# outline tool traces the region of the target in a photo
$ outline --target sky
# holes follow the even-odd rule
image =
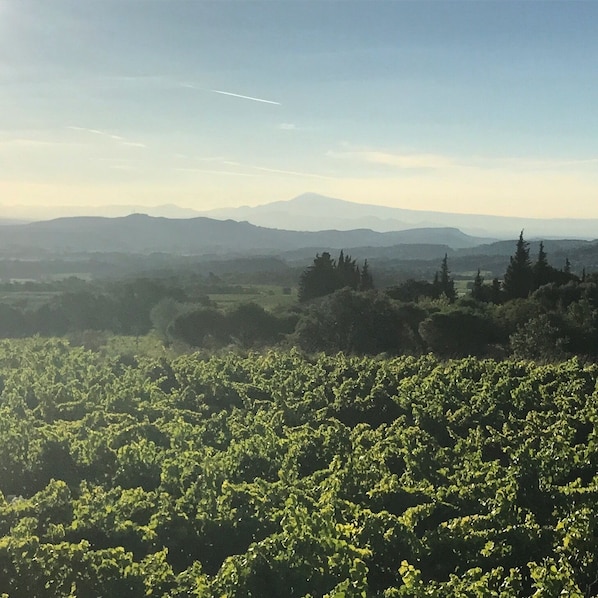
[[[197,210],[268,203],[312,192],[357,202],[413,209],[535,217],[598,218],[598,1],[428,1],[238,0],[0,0],[0,205],[157,205],[171,203]]]

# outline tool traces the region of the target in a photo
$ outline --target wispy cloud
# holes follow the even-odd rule
[[[174,158],[178,160],[182,160],[194,162],[199,162],[203,163],[210,162],[217,162],[222,163],[227,159],[222,156],[200,156],[178,152],[173,155]]]
[[[299,129],[299,128],[296,124],[290,123],[280,123],[277,128],[280,130],[287,131],[295,131]]]
[[[220,90],[210,89],[209,92],[213,93],[244,99],[257,102],[275,105],[281,105],[281,103],[279,102],[261,98],[239,94]]]
[[[14,138],[10,139],[0,139],[0,147],[17,147],[28,149],[35,149],[37,148],[42,149],[58,146],[75,145],[73,144],[69,144],[65,142],[24,138]]]
[[[322,179],[328,180],[332,180],[336,177],[327,176],[314,173],[299,171],[271,168],[256,166],[248,166],[248,167],[259,171],[272,173],[289,175],[302,177]]]
[[[83,132],[108,138],[119,141],[123,141],[124,139],[122,136],[111,134],[107,132],[96,129],[74,126],[67,126],[67,129],[80,132]]]
[[[115,170],[133,172],[140,172],[143,170],[144,160],[138,159],[128,159],[109,157],[111,158],[98,158],[97,162],[104,165],[107,169]]]
[[[331,158],[369,164],[381,165],[400,170],[454,170],[459,169],[520,171],[525,171],[581,169],[595,166],[598,162],[598,158],[594,157],[563,159],[552,158],[484,156],[462,156],[458,157],[432,153],[402,152],[391,152],[367,148],[350,148],[338,151],[330,150],[325,154]]]
[[[253,173],[248,173],[236,172],[228,170],[203,169],[199,168],[175,168],[174,170],[177,172],[198,173],[205,174],[212,174],[232,176],[239,177],[256,177],[257,175]]]
[[[499,168],[513,170],[525,170],[529,171],[542,170],[549,170],[574,169],[588,167],[593,167],[598,165],[598,157],[564,159],[548,158],[517,157],[511,158],[496,157],[498,158],[471,158],[471,164],[484,168]]]
[[[129,140],[123,136],[97,129],[75,126],[67,126],[67,129],[74,131],[102,137],[118,142],[122,145],[130,147],[134,147],[143,148],[147,147],[146,144],[139,142]]]
[[[174,171],[185,172],[192,172],[218,174],[234,176],[241,176],[254,177],[259,176],[258,172],[264,173],[281,174],[299,177],[312,178],[331,180],[336,177],[328,176],[310,172],[274,168],[244,163],[220,157],[208,157],[204,158],[194,158],[192,162],[212,163],[224,167],[221,169],[207,169],[200,167],[192,166],[175,168]]]
[[[427,153],[393,153],[371,150],[353,150],[349,151],[328,151],[327,156],[332,158],[343,159],[349,159],[372,164],[377,164],[406,170],[425,169],[441,169],[451,167],[457,165],[454,159],[442,155]]]
[[[277,101],[266,99],[258,97],[245,95],[222,90],[212,89],[206,89],[199,86],[195,84],[188,82],[179,83],[180,87],[201,91],[205,91],[216,94],[262,103],[281,106],[281,103]]]

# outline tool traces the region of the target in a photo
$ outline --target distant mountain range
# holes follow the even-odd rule
[[[358,229],[370,229],[377,232],[393,232],[411,229],[432,229],[447,228],[458,229],[471,236],[499,239],[515,239],[521,230],[525,230],[526,238],[564,238],[593,239],[598,237],[598,219],[548,219],[509,217],[424,211],[356,203],[311,193],[307,193],[290,200],[274,202],[252,207],[221,208],[202,212],[169,204],[154,207],[134,206],[73,206],[33,208],[20,207],[0,208],[0,216],[32,220],[43,220],[65,216],[92,216],[119,217],[135,213],[143,213],[150,216],[183,219],[203,217],[221,220],[245,221],[257,226],[275,229],[312,232],[326,230],[348,231]]]
[[[472,248],[490,240],[467,235],[455,228],[417,229],[389,232],[378,232],[366,229],[343,231],[334,230],[311,232],[271,229],[243,222],[205,218],[177,219],[158,218],[140,214],[120,218],[74,217],[16,225],[3,225],[0,236],[0,253],[11,256],[36,255],[49,253],[68,254],[89,252],[170,253],[185,255],[258,255],[277,254],[307,248],[311,252],[352,247],[388,247],[405,244],[424,244],[449,247],[453,249]]]
[[[276,228],[291,228],[295,230],[307,230],[368,228],[378,231],[394,231],[415,228],[431,228],[450,227],[457,228],[469,235],[507,239],[515,238],[524,229],[527,238],[569,238],[592,239],[598,237],[598,219],[545,219],[450,213],[414,210],[349,202],[344,200],[308,193],[287,201],[280,201],[253,207],[225,208],[207,211],[202,215],[217,218],[230,218],[236,220],[245,220],[254,224]]]
[[[451,270],[456,273],[474,273],[478,268],[495,276],[502,275],[515,248],[516,234],[506,241],[468,235],[455,228],[414,228],[402,231],[380,232],[364,229],[347,230],[299,231],[267,228],[248,223],[202,217],[173,219],[134,214],[124,217],[113,218],[95,217],[73,217],[21,224],[5,224],[0,227],[0,260],[4,278],[42,277],[51,273],[91,273],[95,275],[157,269],[167,271],[176,265],[232,262],[242,273],[257,268],[272,269],[272,260],[278,260],[275,267],[304,268],[319,253],[330,251],[336,259],[341,248],[359,263],[368,258],[381,285],[393,284],[397,272],[418,278],[431,276],[446,253],[450,258]],[[551,264],[561,268],[568,258],[575,272],[598,270],[598,242],[579,239],[548,240],[544,244]],[[531,241],[530,256],[537,256],[539,241]],[[214,266],[210,269],[222,271],[222,266]]]

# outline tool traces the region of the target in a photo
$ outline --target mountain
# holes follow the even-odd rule
[[[450,227],[457,228],[470,235],[513,239],[523,229],[527,238],[571,238],[592,239],[598,237],[598,219],[546,219],[450,213],[407,209],[356,203],[311,193],[307,193],[290,200],[274,202],[253,207],[224,208],[202,212],[204,216],[223,219],[245,220],[257,225],[275,228],[312,231],[326,229],[348,230],[358,228],[368,228],[381,232],[420,228],[437,228]]]
[[[512,217],[427,211],[357,203],[307,192],[290,200],[278,201],[252,207],[246,206],[199,211],[171,204],[152,206],[120,205],[98,206],[0,206],[0,218],[16,218],[29,221],[42,221],[64,217],[82,216],[121,217],[141,212],[150,216],[175,219],[204,217],[213,219],[243,221],[262,227],[286,230],[314,232],[324,230],[348,231],[358,229],[370,229],[377,232],[389,232],[413,229],[430,229],[449,228],[458,229],[471,236],[504,239],[516,238],[522,229],[527,239],[571,238],[592,239],[598,237],[598,219],[547,219]]]
[[[0,224],[5,224],[21,222],[35,222],[67,217],[87,216],[112,218],[121,217],[137,213],[141,213],[156,217],[175,218],[191,218],[201,216],[202,212],[189,208],[181,207],[174,204],[164,204],[156,206],[124,205],[87,205],[83,206],[71,205],[47,205],[39,206],[17,205],[0,205]]]
[[[185,255],[262,254],[279,253],[301,248],[312,248],[316,251],[364,246],[385,247],[402,244],[416,244],[445,245],[453,249],[474,247],[490,240],[473,237],[453,228],[417,229],[381,233],[366,229],[343,231],[334,230],[310,232],[270,229],[245,222],[225,221],[202,217],[187,219],[157,218],[141,214],[117,218],[85,217],[63,218],[20,225],[4,225],[0,239],[0,251],[5,255],[36,255],[47,253],[115,252],[138,253],[165,252]]]

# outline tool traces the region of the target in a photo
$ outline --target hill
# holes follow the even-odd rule
[[[319,230],[326,228],[345,230],[364,227],[381,232],[420,228],[456,227],[470,235],[488,237],[511,238],[524,228],[527,238],[571,237],[589,239],[595,238],[598,227],[598,219],[544,219],[426,211],[356,203],[311,193],[306,193],[290,200],[274,202],[253,207],[224,208],[202,212],[204,216],[245,220],[257,225],[279,228],[310,230]]]
[[[366,229],[343,231],[333,230],[309,232],[270,229],[245,222],[224,221],[202,217],[189,219],[156,218],[140,214],[117,218],[81,217],[65,218],[3,227],[0,243],[0,251],[6,255],[22,255],[46,253],[116,252],[139,253],[160,252],[191,255],[256,254],[279,253],[306,247],[336,249],[361,246],[384,247],[402,244],[420,244],[445,245],[453,249],[473,247],[489,240],[467,235],[455,228],[419,229],[381,233]]]
[[[440,228],[457,228],[468,235],[501,239],[511,239],[524,229],[527,239],[569,238],[596,239],[598,228],[598,219],[550,219],[496,216],[479,214],[465,214],[409,209],[353,202],[312,193],[306,193],[292,199],[272,202],[256,206],[228,207],[201,211],[188,207],[180,207],[173,203],[156,206],[117,205],[75,206],[16,206],[0,205],[1,224],[17,224],[16,220],[11,223],[8,218],[18,218],[24,221],[40,221],[68,217],[102,217],[115,218],[140,213],[159,218],[178,219],[192,219],[200,217],[223,220],[245,221],[260,227],[297,231],[347,230],[366,229],[379,232],[393,232],[411,229]]]

